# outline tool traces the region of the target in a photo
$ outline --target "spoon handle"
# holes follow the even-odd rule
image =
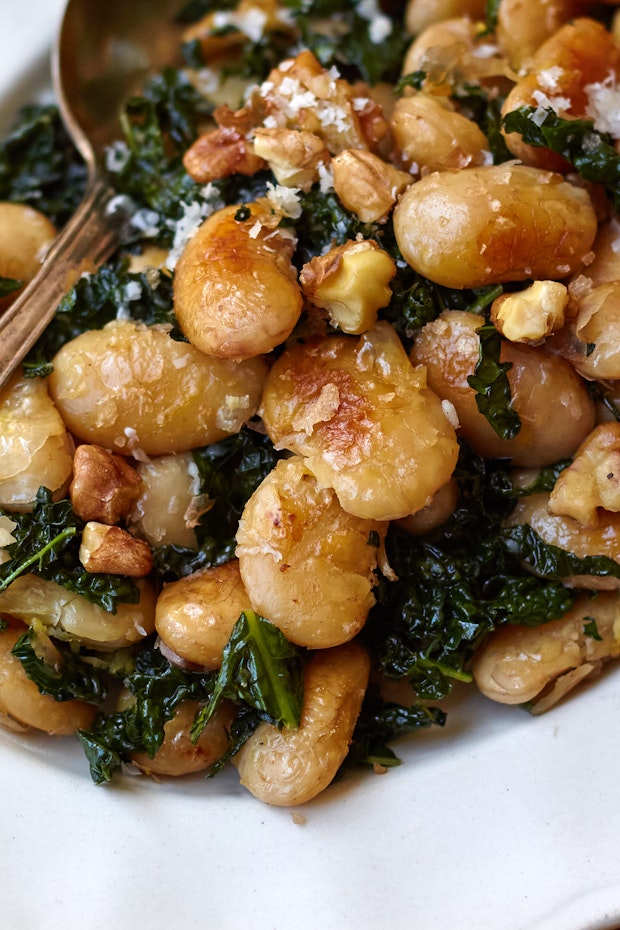
[[[84,272],[91,272],[101,265],[117,247],[126,216],[124,211],[110,208],[115,193],[104,180],[95,174],[89,182],[84,198],[72,218],[55,241],[36,276],[0,318],[0,388],[4,385],[51,320],[61,299]]]

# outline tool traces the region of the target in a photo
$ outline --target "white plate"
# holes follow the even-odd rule
[[[212,781],[199,778],[173,785],[128,778],[112,787],[93,787],[80,749],[71,740],[27,739],[0,734],[0,828],[1,926],[7,930],[171,930],[237,930],[243,926],[258,930],[376,930],[592,930],[620,926],[620,805],[618,801],[620,675],[612,668],[600,680],[542,718],[531,718],[520,710],[493,705],[468,691],[451,702],[447,727],[411,738],[397,748],[405,763],[384,776],[364,774],[333,786],[321,799],[301,809],[306,823],[294,823],[290,812],[261,805],[238,786],[234,770]],[[0,94],[13,105],[40,76],[41,56],[57,21],[61,0],[19,0],[4,19],[0,37]]]

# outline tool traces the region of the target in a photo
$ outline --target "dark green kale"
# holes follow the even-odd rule
[[[345,209],[335,193],[322,193],[316,184],[309,192],[300,194],[302,214],[295,224],[295,230],[298,241],[295,258],[300,265],[338,245],[344,244],[347,240],[354,240],[359,234],[365,239],[379,239],[379,224],[362,223],[356,215]]]
[[[502,495],[509,499],[515,500],[538,493],[551,492],[561,472],[571,464],[572,459],[563,459],[552,465],[543,467],[537,472],[536,476],[528,485],[522,486],[513,484],[508,472],[503,472],[500,467],[491,477],[494,489],[498,495]]]
[[[57,641],[52,646],[46,634],[37,633],[31,627],[16,641],[11,653],[19,659],[28,678],[35,683],[41,693],[52,697],[58,701],[79,700],[99,706],[105,700],[107,689],[105,678],[94,664],[83,658],[68,645]]]
[[[407,734],[435,725],[444,726],[447,716],[440,708],[432,708],[417,700],[410,707],[383,700],[376,689],[370,686],[365,696],[360,714],[356,724],[349,752],[343,763],[345,767],[363,764],[390,767],[400,764],[400,760],[389,746],[392,741]]]
[[[40,106],[31,105],[22,109],[12,130],[0,145],[0,200],[25,203],[39,210],[58,226],[62,226],[75,211],[83,196],[86,182],[86,167],[67,136],[61,121],[57,107],[52,105]]]
[[[593,617],[585,617],[584,620],[583,631],[584,635],[593,639],[599,642],[603,641],[603,637],[599,633],[596,621]]]
[[[514,157],[507,147],[501,130],[502,124],[502,118],[501,114],[504,98],[477,84],[463,83],[454,87],[452,91],[452,97],[459,106],[461,112],[477,123],[489,142],[489,147],[495,165],[509,160]]]
[[[329,4],[322,0],[310,4],[302,0],[285,0],[285,4],[292,12],[300,33],[302,44],[311,50],[324,67],[329,68],[335,65],[347,79],[354,80],[360,78],[372,85],[382,81],[395,82],[399,77],[407,40],[401,19],[387,19],[390,27],[378,42],[372,35],[371,25],[368,19],[360,14],[360,0],[338,0]],[[331,18],[332,23],[325,23],[327,15]]]
[[[50,489],[39,488],[33,513],[15,513],[0,509],[0,515],[7,516],[16,524],[10,531],[16,542],[4,548],[10,558],[0,566],[0,592],[19,576],[28,573],[53,581],[97,604],[109,612],[115,613],[120,603],[137,603],[139,599],[139,590],[131,579],[118,575],[88,573],[81,565],[78,555],[82,531],[84,525],[74,512],[69,500],[53,501]]]
[[[491,323],[478,328],[480,343],[479,359],[473,375],[467,377],[468,384],[476,391],[476,402],[479,412],[483,414],[498,436],[502,439],[513,439],[519,434],[521,423],[518,413],[511,407],[511,391],[507,373],[513,364],[500,362],[501,335]]]
[[[620,422],[620,411],[610,391],[604,386],[602,382],[587,382],[588,391],[595,403],[600,403],[616,422]]]
[[[424,84],[427,74],[424,70],[417,70],[402,76],[395,85],[395,94],[402,94],[405,88],[411,87],[419,91],[423,89]]]
[[[118,149],[118,162],[112,169],[114,186],[119,192],[132,198],[137,207],[151,211],[150,225],[159,230],[157,240],[161,245],[171,246],[174,238],[174,225],[182,216],[187,207],[204,200],[200,187],[185,171],[182,161],[183,153],[197,136],[199,120],[205,116],[211,108],[190,82],[182,70],[168,69],[145,86],[142,96],[129,99],[121,117],[126,149]]]
[[[273,468],[280,456],[267,436],[245,426],[240,432],[223,440],[192,452],[199,474],[199,494],[208,504],[208,508],[195,527],[198,543],[198,550],[174,546],[157,547],[154,551],[154,564],[161,576],[167,581],[186,575],[201,568],[226,562],[234,556],[235,537],[240,517],[246,502],[259,484]]]
[[[613,559],[603,556],[588,556],[581,558],[572,553],[546,542],[527,524],[501,529],[499,536],[507,552],[525,564],[540,577],[550,581],[559,580],[572,576],[587,575],[602,577],[620,578],[620,565]]]
[[[91,729],[77,732],[90,765],[91,777],[96,784],[110,781],[123,762],[127,762],[133,752],[146,752],[152,759],[163,742],[165,723],[173,717],[180,703],[188,700],[205,702],[210,700],[216,680],[216,673],[198,673],[188,672],[170,663],[159,650],[147,647],[138,653],[134,670],[124,680],[135,701],[123,711],[99,715]]]
[[[527,144],[539,147],[546,147],[565,158],[585,180],[601,184],[610,196],[616,209],[620,206],[620,155],[616,152],[611,136],[596,131],[592,121],[587,119],[565,119],[560,117],[550,108],[538,108],[531,106],[523,106],[507,114],[502,121],[506,132],[519,132]]]
[[[27,358],[23,371],[27,377],[46,376],[52,369],[51,361],[56,352],[67,342],[87,330],[99,329],[122,315],[149,325],[158,324],[168,324],[173,327],[172,337],[180,337],[173,311],[172,286],[172,277],[153,269],[142,272],[130,272],[128,258],[117,262],[105,265],[92,274],[83,276],[61,301],[52,321]]]
[[[574,602],[575,595],[554,578],[540,579],[525,571],[521,564],[522,552],[514,552],[507,546],[501,524],[514,505],[495,491],[492,476],[498,465],[475,456],[463,444],[461,457],[455,473],[460,488],[460,498],[455,512],[443,526],[426,538],[412,537],[394,525],[390,528],[386,544],[388,559],[398,578],[396,582],[380,581],[377,591],[377,605],[373,608],[365,631],[379,667],[388,678],[407,678],[420,699],[437,700],[449,693],[453,680],[470,681],[469,662],[475,649],[490,631],[505,623],[538,624],[564,614]]]
[[[299,726],[303,701],[303,659],[301,651],[287,640],[280,630],[269,621],[251,610],[245,610],[238,619],[223,653],[222,663],[212,695],[208,704],[198,712],[190,732],[193,740],[197,740],[213,715],[221,700],[225,698],[248,705],[254,709],[262,719],[280,727],[295,728]]]
[[[500,9],[501,0],[487,0],[486,4],[485,15],[486,31],[492,34],[496,30],[498,23],[499,7]]]
[[[0,298],[8,296],[21,288],[24,282],[16,279],[0,276]]]

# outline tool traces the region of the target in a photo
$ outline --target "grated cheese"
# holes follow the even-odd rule
[[[369,22],[369,35],[373,44],[379,44],[392,34],[393,26],[391,19],[382,13],[376,0],[362,0],[357,4],[356,11],[361,17]]]
[[[267,197],[276,211],[284,215],[293,219],[297,219],[301,216],[302,210],[298,188],[290,188],[279,185],[273,185],[270,181],[267,184]]]
[[[173,271],[185,247],[205,219],[218,209],[224,206],[217,188],[212,184],[208,184],[200,191],[201,199],[190,204],[183,204],[183,214],[177,221],[167,220],[168,227],[174,230],[173,245],[164,264],[167,269]]]
[[[588,104],[586,108],[586,115],[593,120],[594,127],[598,132],[607,133],[616,138],[620,138],[620,87],[615,82],[614,77],[611,73],[604,81],[587,85],[584,89],[588,99]]]

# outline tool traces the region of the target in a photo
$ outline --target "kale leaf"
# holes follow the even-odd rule
[[[507,552],[529,566],[539,576],[548,580],[558,580],[577,575],[593,575],[599,577],[607,577],[620,578],[620,565],[614,560],[605,556],[588,556],[581,558],[566,550],[545,542],[529,524],[522,524],[516,526],[502,529],[499,535]]]
[[[86,167],[64,130],[57,107],[53,105],[29,105],[20,111],[16,122],[9,134],[0,144],[0,199],[28,204],[40,211],[58,226],[62,226],[75,211],[83,196],[86,183]]]
[[[496,30],[498,23],[499,7],[500,9],[501,0],[487,0],[486,4],[485,15],[486,31],[492,34]]]
[[[454,680],[470,681],[469,663],[475,649],[492,630],[506,623],[535,625],[563,615],[574,603],[576,595],[555,578],[537,578],[522,567],[523,552],[507,544],[501,522],[513,507],[513,502],[497,492],[493,475],[503,467],[476,456],[462,442],[462,452],[455,473],[461,495],[455,511],[444,525],[425,538],[412,537],[394,525],[389,528],[386,544],[388,559],[398,578],[396,582],[380,581],[377,590],[377,603],[371,612],[364,634],[381,671],[389,678],[407,678],[420,699],[437,700],[449,693]]]
[[[84,525],[74,512],[69,500],[53,501],[51,490],[41,487],[37,493],[35,505],[31,513],[14,513],[0,508],[0,515],[7,516],[15,525],[10,531],[16,541],[4,549],[10,558],[0,566],[0,592],[18,577],[28,572],[55,582],[97,604],[108,612],[115,613],[120,603],[137,603],[141,594],[132,580],[122,575],[88,573],[81,565],[78,555],[82,531]]]
[[[550,108],[543,108],[544,117],[540,120],[541,108],[523,106],[507,114],[502,121],[505,132],[518,132],[527,144],[539,147],[546,147],[565,158],[585,180],[601,184],[611,197],[615,208],[620,207],[620,155],[616,152],[611,136],[596,131],[591,119],[565,119],[559,116]]]
[[[40,693],[51,696],[58,701],[79,700],[100,706],[105,699],[107,691],[106,681],[94,664],[82,658],[68,645],[57,642],[52,645],[46,633],[35,632],[31,626],[16,642],[12,650],[12,655],[19,659],[28,678],[35,683]]]
[[[245,610],[238,619],[223,653],[222,663],[209,704],[199,711],[191,728],[192,739],[196,741],[208,723],[221,700],[225,698],[244,703],[254,708],[262,719],[279,726],[294,728],[299,726],[303,701],[303,659],[300,650],[288,641],[278,628],[269,621],[251,610]]]
[[[20,280],[2,276],[0,276],[0,298],[7,296],[15,292],[21,288],[24,282]]]
[[[371,685],[365,695],[360,714],[356,724],[350,748],[342,766],[346,767],[363,764],[390,767],[400,764],[400,760],[389,746],[392,741],[402,736],[434,725],[445,726],[446,714],[441,709],[429,707],[422,702],[416,701],[409,706],[383,700],[376,689]]]
[[[163,742],[165,723],[173,717],[180,703],[187,700],[204,702],[210,699],[215,682],[215,674],[188,672],[170,663],[158,649],[144,648],[136,657],[135,670],[126,677],[125,684],[136,700],[126,710],[98,716],[91,729],[77,732],[90,765],[91,778],[97,784],[110,781],[118,768],[129,759],[133,752],[146,752],[152,759]]]
[[[511,392],[507,374],[513,364],[500,362],[501,336],[492,324],[487,324],[477,330],[480,340],[479,358],[473,375],[467,377],[468,384],[476,391],[476,402],[479,412],[483,414],[497,435],[502,439],[514,439],[520,431],[521,423],[518,413],[511,407]]]
[[[479,125],[482,132],[487,137],[494,164],[499,164],[509,160],[514,157],[507,147],[501,130],[502,126],[502,117],[501,113],[504,99],[501,95],[493,93],[481,85],[466,82],[453,87],[451,95],[463,113]]]
[[[53,319],[28,356],[23,370],[27,377],[46,376],[51,372],[53,356],[65,343],[88,330],[99,329],[123,314],[146,325],[165,324],[172,326],[171,334],[172,338],[182,338],[173,312],[172,277],[153,268],[143,272],[130,272],[128,258],[102,266],[92,274],[82,276],[61,301]]]

